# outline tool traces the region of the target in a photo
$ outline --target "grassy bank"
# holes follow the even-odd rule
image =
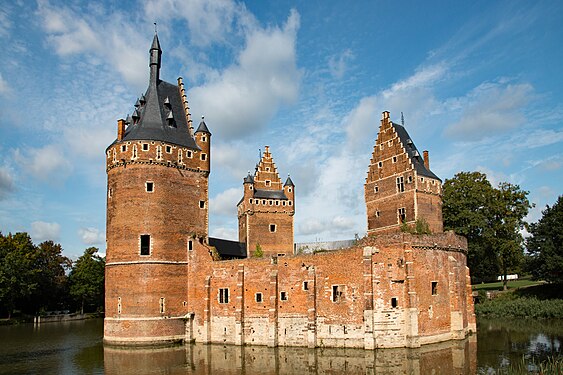
[[[563,373],[563,358],[553,357],[545,361],[537,363],[538,362],[533,361],[530,363],[523,358],[520,362],[511,365],[505,368],[497,370],[494,374],[503,375],[519,375],[530,374],[553,375],[559,375]]]
[[[503,288],[501,283],[480,284],[472,288],[478,291],[480,296],[480,303],[475,304],[475,311],[478,317],[495,318],[520,318],[543,319],[563,319],[563,285],[557,285],[533,282],[529,280],[521,280],[520,283],[513,281],[509,283],[510,288],[506,291],[498,291],[498,288]],[[497,290],[495,298],[488,300],[485,295],[487,291]]]

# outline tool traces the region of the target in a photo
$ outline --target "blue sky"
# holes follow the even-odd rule
[[[193,117],[204,115],[212,134],[212,172],[210,176],[210,235],[237,239],[236,205],[242,193],[242,179],[258,160],[259,149],[269,145],[283,180],[289,172],[296,186],[295,241],[348,239],[366,232],[363,186],[382,111],[389,110],[394,121],[399,122],[403,111],[406,126],[419,150],[429,149],[431,169],[444,180],[461,171],[482,171],[494,185],[504,180],[522,186],[536,205],[527,219],[536,222],[546,204],[553,204],[563,190],[563,1],[474,1],[470,2],[406,1],[259,1],[151,0],[147,1],[2,1],[0,14],[0,232],[28,231],[36,242],[52,239],[61,243],[67,255],[76,258],[86,247],[96,246],[105,251],[105,203],[106,185],[104,150],[116,137],[116,120],[130,113],[137,97],[146,89],[148,81],[148,51],[156,23],[163,52],[161,78],[172,83],[181,75],[186,84]]]

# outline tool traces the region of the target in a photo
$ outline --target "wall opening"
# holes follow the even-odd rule
[[[270,232],[276,232],[276,224],[270,224],[269,227]]]
[[[165,313],[165,299],[166,298],[162,297],[161,296],[159,304],[160,312],[161,314]]]
[[[255,295],[255,299],[257,303],[262,303],[263,301],[263,297],[262,293],[256,293]]]
[[[188,251],[192,251],[193,249],[193,241],[190,239],[187,244]]]
[[[438,294],[437,291],[438,282],[434,281],[432,281],[431,286],[432,295],[436,295]]]
[[[309,286],[308,281],[304,281],[303,284],[303,290],[307,291],[308,289],[309,291]]]
[[[140,255],[150,255],[151,240],[150,235],[146,235],[146,234],[140,236]]]
[[[398,299],[396,297],[392,297],[394,298],[391,298],[391,306],[392,308],[396,308],[398,305]]]
[[[344,300],[344,292],[345,286],[341,285],[333,285],[332,288],[332,297],[331,295],[332,302],[340,302]]]
[[[229,302],[229,289],[227,288],[219,288],[219,292],[218,299],[219,303],[224,304],[230,303]]]
[[[146,187],[146,191],[149,192],[153,192],[154,190],[154,182],[150,181],[147,181],[145,185]]]
[[[288,300],[288,296],[287,292],[283,291],[281,291],[280,294],[280,300],[282,301],[286,301]]]

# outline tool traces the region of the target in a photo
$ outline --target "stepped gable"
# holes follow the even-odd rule
[[[146,140],[161,141],[196,150],[200,149],[190,134],[188,122],[189,115],[186,110],[179,86],[160,80],[159,76],[160,70],[160,60],[161,50],[157,35],[155,34],[150,51],[151,60],[149,66],[151,70],[148,88],[135,105],[136,108],[125,131],[122,141]],[[204,130],[209,133],[206,125]]]
[[[282,183],[276,166],[274,162],[268,146],[265,146],[265,149],[259,162],[256,166],[255,174],[252,178],[254,184],[253,195],[254,198],[276,199],[286,200],[288,199],[284,192]]]

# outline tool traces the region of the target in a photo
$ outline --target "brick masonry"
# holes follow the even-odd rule
[[[385,111],[365,185],[369,237],[362,239],[349,248],[328,253],[293,255],[293,216],[295,212],[295,190],[290,178],[283,185],[267,146],[254,174],[245,177],[243,197],[238,205],[239,235],[251,254],[260,243],[265,257],[221,261],[208,242],[208,177],[210,172],[211,134],[205,131],[186,129],[198,147],[188,148],[157,140],[127,140],[124,121],[118,121],[118,139],[106,149],[107,191],[107,242],[104,341],[111,344],[134,345],[160,344],[177,341],[245,345],[364,348],[415,347],[430,343],[463,338],[475,328],[469,273],[466,263],[467,244],[465,239],[452,233],[442,233],[440,180],[422,165],[423,158],[413,158],[413,150],[397,132],[403,130],[390,122],[389,113]],[[425,218],[434,234],[421,236],[400,233],[399,208],[405,208],[405,223],[412,224],[419,218]],[[397,177],[403,177],[403,187],[399,188]],[[183,85],[180,80],[178,88],[182,93]]]

